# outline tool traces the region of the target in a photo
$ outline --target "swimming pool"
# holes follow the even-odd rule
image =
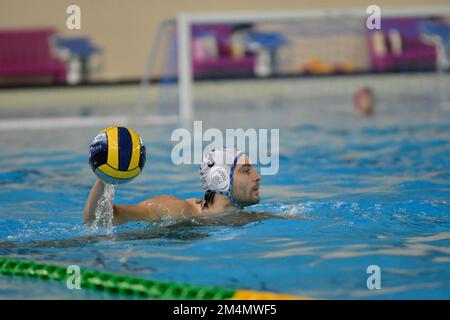
[[[288,293],[326,299],[369,299],[450,298],[450,114],[427,101],[419,101],[414,104],[379,105],[374,119],[359,119],[354,117],[349,106],[338,108],[329,105],[313,109],[280,107],[277,113],[249,108],[237,114],[232,108],[220,115],[206,108],[198,112],[206,127],[229,128],[243,127],[280,128],[280,169],[278,175],[262,177],[261,202],[251,210],[304,216],[308,219],[268,219],[245,224],[227,221],[195,221],[127,224],[115,228],[112,233],[102,230],[92,230],[82,225],[82,212],[85,200],[95,179],[87,162],[87,147],[100,128],[4,131],[0,143],[0,256],[66,265],[75,264],[83,268],[104,270],[147,278],[237,289],[248,289]],[[174,166],[170,160],[172,127],[151,127],[138,125],[133,126],[141,135],[148,149],[148,161],[142,175],[131,183],[117,188],[116,203],[135,203],[156,195],[171,194],[184,198],[202,196],[196,165]],[[0,298],[120,298],[114,295],[82,290],[68,290],[64,284],[0,276]],[[366,285],[370,264],[381,268],[381,290],[369,290]]]

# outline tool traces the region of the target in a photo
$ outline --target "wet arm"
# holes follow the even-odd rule
[[[105,185],[101,180],[97,180],[93,186],[91,190],[85,205],[83,215],[83,219],[85,224],[90,224],[94,221],[95,217],[95,213],[98,203],[99,200],[103,194]]]

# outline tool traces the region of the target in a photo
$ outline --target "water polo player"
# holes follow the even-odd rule
[[[183,200],[173,196],[159,196],[148,199],[136,205],[129,205],[113,204],[113,224],[119,224],[130,221],[156,221],[169,218],[175,219],[190,216],[209,215],[217,213],[238,211],[245,207],[259,203],[260,199],[259,195],[260,177],[248,158],[242,151],[234,149],[213,149],[212,151],[205,153],[200,168],[200,180],[205,193],[202,199],[195,198]],[[100,198],[103,194],[105,185],[103,181],[97,180],[91,190],[84,209],[84,221],[87,225],[94,222],[97,205]]]

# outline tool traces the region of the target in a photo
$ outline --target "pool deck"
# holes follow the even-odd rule
[[[5,89],[0,91],[0,118],[11,118],[57,116],[66,116],[85,115],[89,112],[89,108],[128,109],[136,104],[137,100],[139,87],[135,85],[126,85],[122,86],[107,86],[59,87],[30,88],[18,89],[13,89],[9,90]]]

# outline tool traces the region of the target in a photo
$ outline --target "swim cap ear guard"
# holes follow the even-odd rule
[[[244,153],[237,149],[213,149],[209,152],[205,153],[200,169],[200,178],[203,190],[209,190],[227,196],[235,207],[242,208],[235,201],[232,195],[233,177],[234,170],[238,160]]]

